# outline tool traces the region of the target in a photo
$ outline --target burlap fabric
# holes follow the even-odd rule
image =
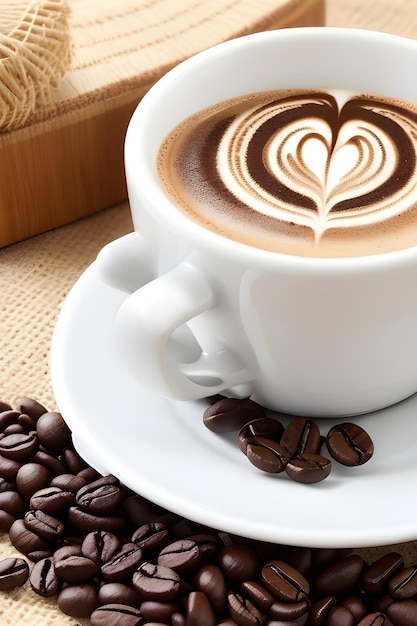
[[[84,220],[9,247],[0,251],[0,398],[13,403],[20,395],[32,395],[52,409],[56,408],[49,375],[49,352],[52,333],[61,306],[70,288],[104,244],[130,231],[132,227],[128,203],[105,210]],[[414,0],[365,0],[327,0],[327,25],[370,28],[417,38],[417,17]],[[55,601],[40,599],[28,588],[0,596],[0,622],[3,626],[15,624],[22,626],[37,624],[43,626],[87,623],[66,617],[58,611]],[[417,562],[417,543],[410,542],[393,547],[403,553],[407,562]],[[0,539],[0,559],[14,553],[6,536]],[[382,547],[361,550],[371,561],[389,548]]]

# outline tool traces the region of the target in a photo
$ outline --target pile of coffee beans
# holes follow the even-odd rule
[[[374,446],[368,433],[359,425],[351,423],[341,423],[334,426],[329,430],[326,437],[322,437],[317,423],[308,418],[292,418],[285,428],[277,417],[269,417],[260,405],[250,399],[239,399],[216,396],[210,399],[211,403],[203,415],[203,422],[207,428],[217,433],[238,431],[238,446],[253,465],[264,472],[275,474],[285,473],[292,480],[306,484],[310,484],[320,482],[329,476],[332,468],[332,459],[346,466],[357,466],[366,463],[373,456]]]
[[[92,626],[315,626],[412,626],[417,624],[417,566],[406,566],[400,553],[390,552],[369,565],[361,555],[348,550],[293,547],[246,539],[200,525],[157,506],[121,484],[115,476],[101,476],[84,462],[72,445],[71,434],[59,412],[50,412],[33,399],[23,398],[15,409],[6,403],[0,404],[0,528],[22,554],[22,558],[7,558],[0,562],[0,590],[4,593],[25,584],[42,597],[55,597],[61,611],[75,618],[89,618]]]

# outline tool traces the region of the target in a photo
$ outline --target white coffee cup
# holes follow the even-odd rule
[[[348,258],[306,258],[262,250],[219,236],[186,217],[165,194],[158,179],[156,161],[160,144],[171,129],[192,113],[223,100],[251,92],[283,88],[327,89],[337,87],[417,101],[417,83],[414,78],[417,61],[417,41],[370,31],[324,28],[295,28],[249,35],[214,47],[195,56],[170,71],[146,94],[134,113],[127,132],[125,148],[126,177],[135,232],[103,248],[96,263],[103,281],[129,294],[121,306],[113,329],[127,376],[133,375],[141,384],[170,399],[193,400],[219,393],[240,397],[251,396],[264,406],[289,414],[313,416],[344,416],[373,411],[405,399],[417,391],[417,246],[390,253]]]

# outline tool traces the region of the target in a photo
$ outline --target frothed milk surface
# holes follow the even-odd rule
[[[221,235],[258,248],[301,256],[324,257],[347,257],[379,254],[417,245],[417,105],[384,97],[343,91],[280,90],[251,94],[217,104],[190,117],[171,132],[161,147],[158,159],[158,172],[164,188],[175,204],[193,220]]]

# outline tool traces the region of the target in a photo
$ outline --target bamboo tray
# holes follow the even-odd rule
[[[70,7],[69,24],[73,55],[70,69],[54,95],[54,101],[31,115],[24,127],[0,134],[0,248],[91,214],[101,209],[122,202],[127,196],[124,174],[123,146],[126,127],[135,107],[149,87],[173,66],[200,50],[232,37],[275,28],[324,24],[324,0],[179,0],[124,0],[122,4],[117,0],[68,0]]]

